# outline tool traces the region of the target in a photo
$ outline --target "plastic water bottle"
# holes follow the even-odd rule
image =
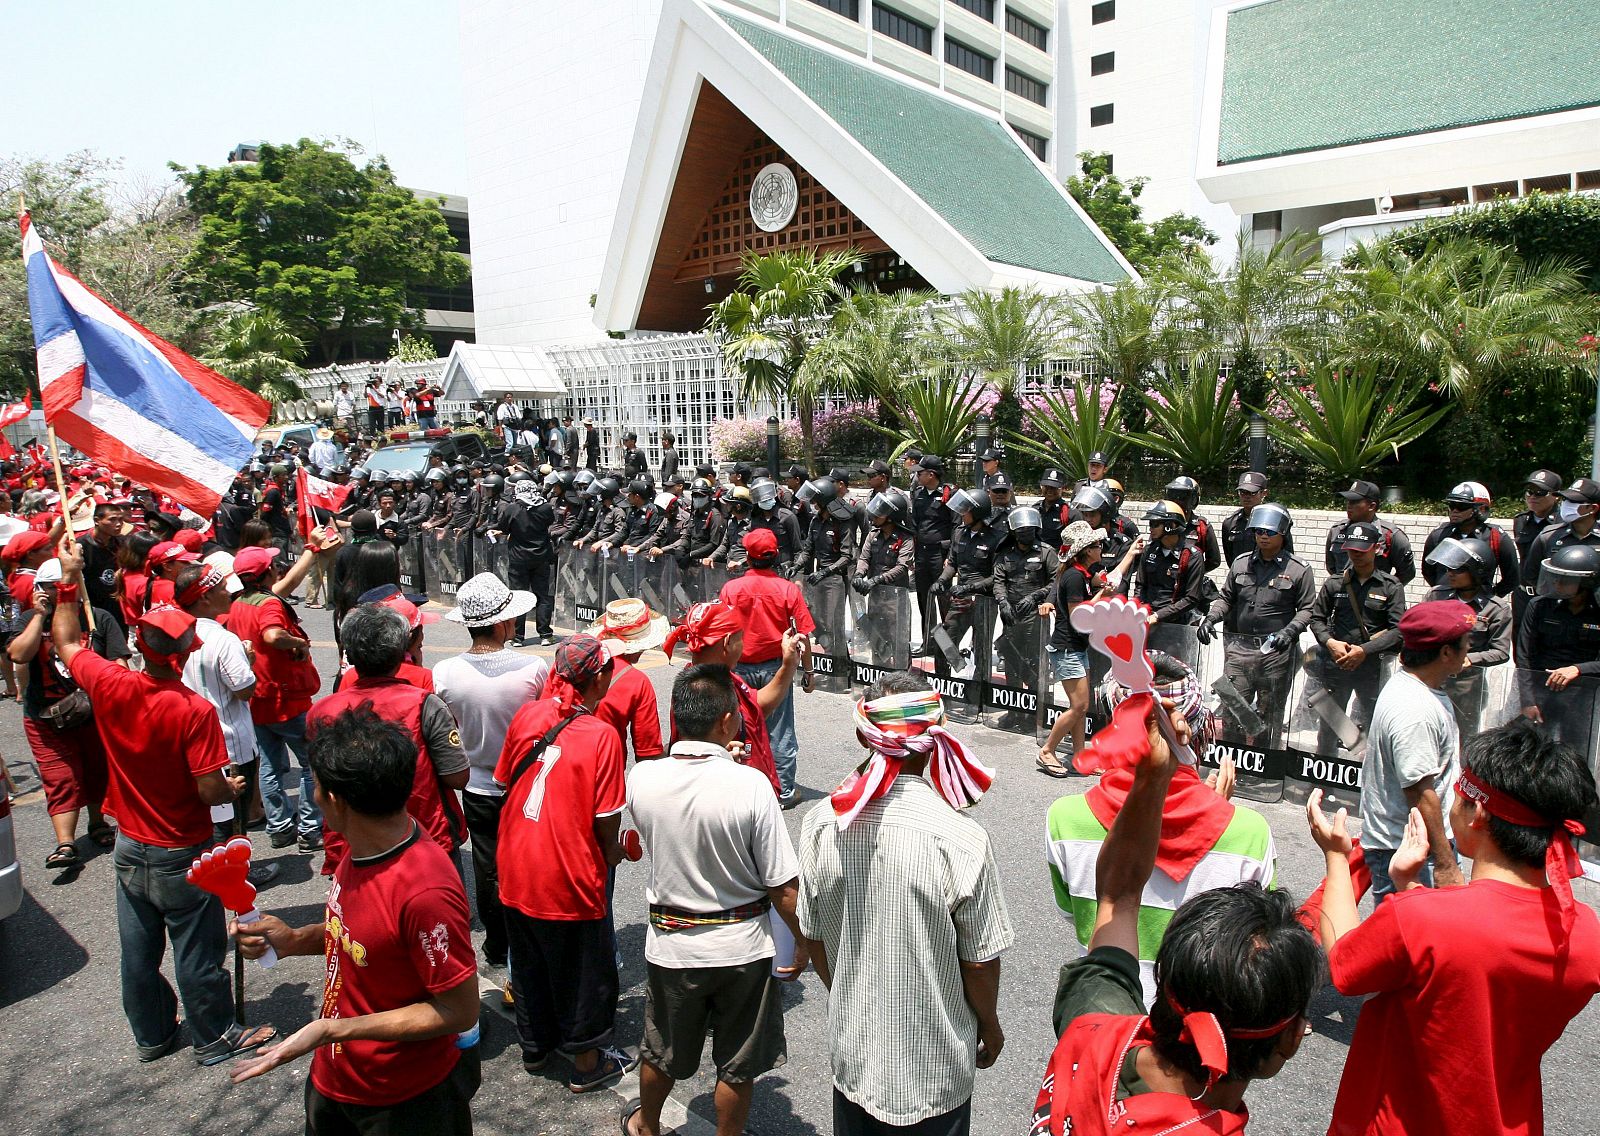
[[[470,1030],[458,1034],[455,1043],[457,1048],[464,1050],[472,1047],[478,1044],[481,1034],[481,1022],[475,1022]]]
[[[769,908],[768,916],[775,947],[772,969],[772,976],[789,980],[791,976],[785,975],[782,971],[793,966],[796,952],[796,941],[788,926],[776,909]]]

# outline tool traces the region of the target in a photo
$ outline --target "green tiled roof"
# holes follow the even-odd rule
[[[1225,164],[1600,105],[1600,54],[1596,47],[1596,20],[1600,7],[1591,0],[1440,0],[1411,4],[1385,0],[1274,0],[1228,15],[1217,162]]]
[[[1127,275],[1092,227],[1077,214],[999,122],[926,90],[824,52],[752,21],[717,12],[722,19],[909,188],[991,261],[1094,282],[1117,282]]]

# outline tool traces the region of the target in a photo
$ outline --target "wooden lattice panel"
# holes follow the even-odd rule
[[[674,278],[681,282],[736,273],[747,248],[762,253],[805,247],[821,253],[852,247],[864,253],[888,251],[888,246],[842,203],[770,139],[761,134],[744,153],[718,199],[712,204]],[[762,232],[749,213],[750,187],[757,173],[771,162],[782,162],[794,173],[799,197],[795,214],[790,223],[778,232]]]

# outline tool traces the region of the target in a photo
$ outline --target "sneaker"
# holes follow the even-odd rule
[[[268,831],[268,838],[272,848],[284,848],[296,842],[296,836],[292,827],[276,831]]]
[[[530,1074],[538,1074],[544,1070],[548,1062],[549,1052],[534,1055],[530,1055],[525,1049],[522,1055],[522,1064],[525,1071]]]
[[[247,878],[252,885],[259,886],[270,882],[278,876],[282,866],[275,861],[253,862],[248,871]]]
[[[786,793],[781,794],[778,799],[782,810],[787,811],[794,808],[799,804],[801,799],[797,787]]]
[[[598,1063],[586,1074],[575,1070],[569,1082],[569,1090],[575,1094],[589,1092],[608,1087],[637,1066],[638,1058],[629,1056],[621,1050],[608,1047],[600,1050]]]
[[[302,854],[310,854],[322,849],[324,845],[323,837],[319,831],[299,835],[296,841],[298,852]]]
[[[540,638],[539,643],[542,646],[553,646],[556,641],[552,635],[546,634]]]

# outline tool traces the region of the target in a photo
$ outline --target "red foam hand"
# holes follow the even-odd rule
[[[1107,726],[1096,732],[1089,744],[1073,758],[1074,767],[1082,774],[1093,775],[1116,769],[1133,769],[1150,750],[1147,720],[1154,701],[1154,695],[1148,691],[1130,695],[1117,705]]]
[[[255,911],[256,890],[248,879],[252,850],[249,840],[244,837],[235,837],[223,845],[219,845],[193,861],[186,875],[188,882],[219,897],[226,908],[240,914]]]

